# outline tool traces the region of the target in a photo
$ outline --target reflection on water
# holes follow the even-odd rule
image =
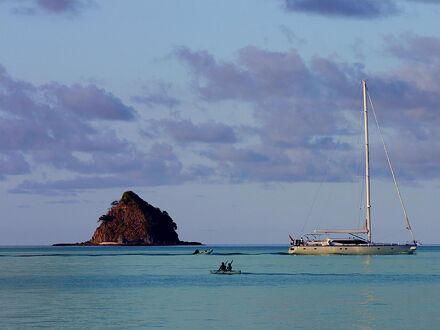
[[[364,260],[363,259],[363,264],[365,265],[364,269],[366,273],[367,272],[371,271],[371,265],[373,260],[373,256],[371,255],[364,255],[366,256],[362,256]]]

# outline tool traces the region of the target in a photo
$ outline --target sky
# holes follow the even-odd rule
[[[289,244],[288,235],[299,236],[321,227],[336,229],[356,227],[363,223],[362,96],[361,80],[365,79],[384,136],[416,238],[425,244],[439,243],[440,155],[440,1],[430,0],[226,0],[154,1],[130,0],[0,0],[0,210],[0,245],[42,245],[60,242],[77,242],[90,240],[99,218],[124,191],[133,190],[146,201],[168,212],[177,223],[179,239],[214,244]],[[405,241],[410,240],[374,122],[371,117],[372,232],[374,241]]]

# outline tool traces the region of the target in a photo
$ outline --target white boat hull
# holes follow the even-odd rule
[[[382,244],[366,244],[364,245],[348,245],[326,246],[291,246],[288,251],[289,254],[296,255],[368,255],[382,255],[405,254],[413,254],[416,250],[416,245],[412,245],[408,244],[404,245]]]

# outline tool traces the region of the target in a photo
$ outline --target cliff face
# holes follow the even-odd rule
[[[180,241],[176,232],[177,226],[167,212],[153,206],[143,200],[133,192],[128,191],[123,194],[121,199],[112,203],[112,207],[107,214],[100,217],[101,223],[95,232],[90,242],[92,244],[99,244],[105,242],[112,242],[120,244],[147,245],[166,245],[189,244],[189,243]]]

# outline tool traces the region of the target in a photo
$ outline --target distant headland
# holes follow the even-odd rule
[[[111,245],[134,246],[155,246],[178,245],[203,245],[198,242],[192,242],[180,241],[176,231],[177,225],[165,210],[163,211],[141,199],[138,195],[131,191],[125,191],[119,201],[113,201],[110,208],[107,213],[101,216],[98,221],[100,224],[89,241],[77,243],[61,243],[53,244],[53,246],[88,246]]]

